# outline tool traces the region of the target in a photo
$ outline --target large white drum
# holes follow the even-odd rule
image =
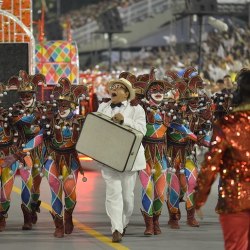
[[[81,153],[111,168],[121,172],[126,171],[130,171],[132,168],[138,152],[143,136],[141,132],[131,128],[127,126],[117,124],[112,121],[111,118],[98,112],[94,112],[88,114],[85,121],[78,141],[76,145],[76,150]]]

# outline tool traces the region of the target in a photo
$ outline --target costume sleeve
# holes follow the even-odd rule
[[[103,113],[103,110],[104,108],[107,104],[108,103],[102,102],[99,106],[97,112]]]
[[[143,133],[144,136],[146,133],[146,118],[144,109],[139,105],[136,106],[133,106],[134,112],[134,114],[133,115],[129,117],[125,116],[124,119],[124,125],[130,126],[130,127],[135,129]]]
[[[228,144],[226,140],[225,136],[222,130],[219,126],[215,125],[214,128],[213,135],[211,143],[211,146],[208,152],[206,153],[205,158],[202,164],[201,165],[201,169],[198,176],[196,190],[194,195],[195,205],[196,209],[198,209],[205,204],[206,201],[211,189],[211,187],[216,178],[219,171],[222,158]]]
[[[43,143],[44,139],[44,129],[41,129],[39,133],[33,138],[26,143],[23,147],[23,152],[28,152],[34,149],[35,148],[36,148],[41,144]]]

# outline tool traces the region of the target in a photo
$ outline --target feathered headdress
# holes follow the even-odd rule
[[[46,81],[45,76],[41,74],[29,75],[24,70],[20,70],[19,72],[19,76],[13,76],[8,80],[7,87],[9,89],[16,88],[18,92],[31,92],[36,93],[37,91],[38,84],[41,83],[44,85],[46,85]]]
[[[149,80],[149,74],[145,74],[137,76],[136,80],[133,84],[133,88],[135,89],[135,93],[139,95],[144,95],[146,87],[147,87]]]
[[[198,75],[191,77],[188,83],[188,90],[189,96],[188,96],[189,98],[196,97],[200,97],[200,90],[203,89],[203,82],[202,78]]]
[[[180,77],[177,73],[177,72],[172,71],[168,71],[165,73],[166,77],[170,78],[176,89],[178,90],[179,94],[179,99],[187,99],[191,98],[200,97],[200,90],[204,87],[202,78],[199,76],[197,70],[193,67],[188,67],[184,72],[182,77]]]
[[[173,71],[167,71],[165,72],[165,76],[164,78],[169,80],[172,84],[173,85],[176,92],[176,99],[184,99],[186,97],[188,89],[188,86],[185,80],[178,75],[177,72]]]
[[[57,101],[67,101],[70,103],[77,105],[80,98],[84,98],[87,99],[88,97],[87,87],[83,85],[72,85],[69,79],[65,77],[61,77],[58,82],[58,83],[54,88],[52,92],[52,96],[50,97],[54,98],[54,95]]]

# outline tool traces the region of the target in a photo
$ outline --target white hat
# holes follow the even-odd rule
[[[129,97],[130,100],[133,100],[135,97],[135,91],[132,86],[132,85],[129,81],[124,78],[121,78],[117,79],[113,79],[108,82],[108,88],[110,92],[110,88],[113,84],[118,83],[119,83],[125,86],[128,90],[130,94]]]

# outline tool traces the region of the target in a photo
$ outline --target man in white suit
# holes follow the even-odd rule
[[[112,239],[113,242],[120,242],[128,224],[134,208],[134,189],[137,175],[137,171],[146,168],[146,163],[143,146],[141,145],[132,169],[132,171],[119,172],[105,166],[102,170],[102,175],[106,184],[106,211],[111,221]],[[118,123],[123,124],[142,132],[144,136],[146,132],[146,124],[145,113],[143,109],[140,105],[134,106],[131,105],[130,100],[134,99],[135,93],[130,82],[124,78],[121,78],[116,80],[111,80],[108,84],[111,100],[108,102],[100,104],[98,111],[112,118],[113,121]]]

